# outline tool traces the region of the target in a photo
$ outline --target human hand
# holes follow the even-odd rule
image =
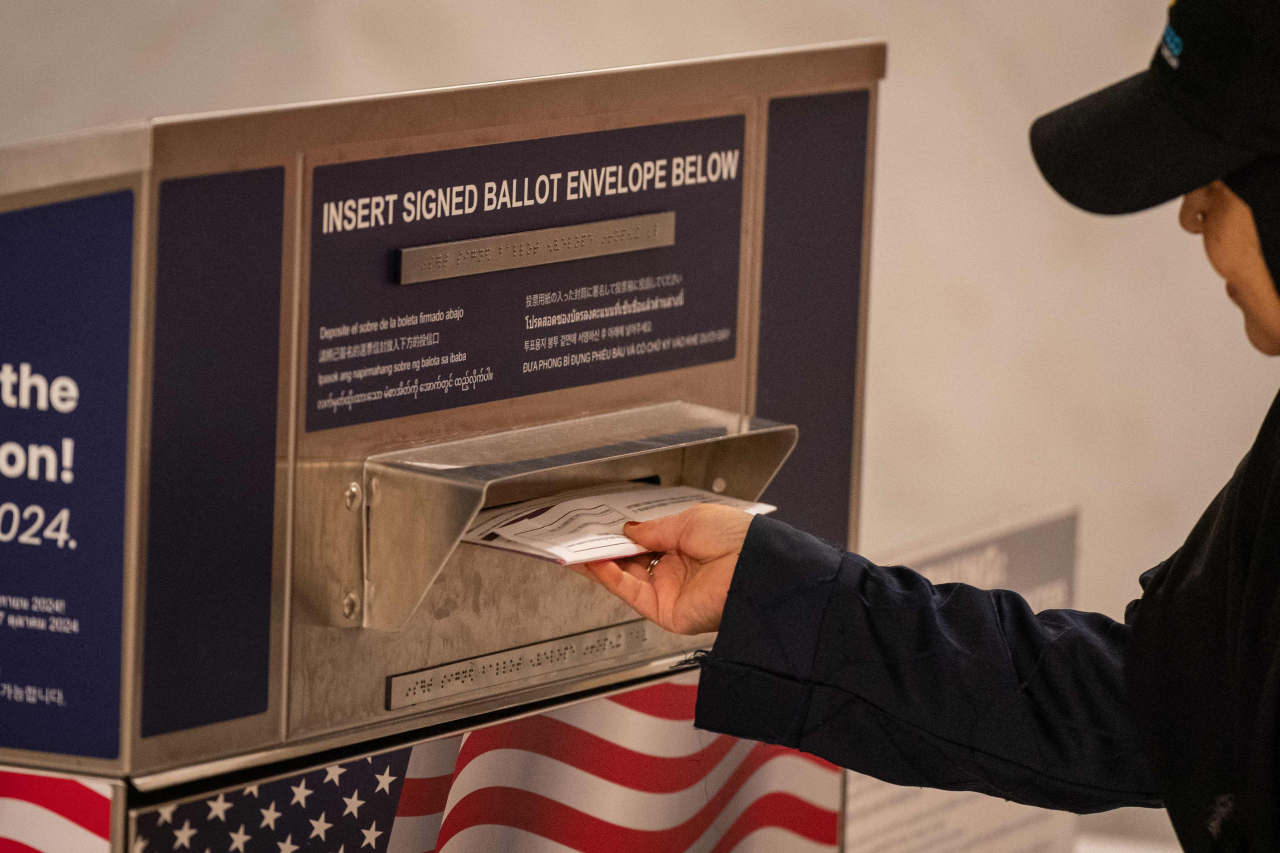
[[[655,556],[651,554],[617,560],[598,561],[569,567],[579,573],[592,578],[627,603],[643,617],[674,633],[697,634],[718,630],[723,609],[735,567],[753,516],[738,509],[712,504],[702,504],[678,514],[646,522],[628,523],[624,529],[626,535],[644,547],[662,554],[650,573],[648,566]]]

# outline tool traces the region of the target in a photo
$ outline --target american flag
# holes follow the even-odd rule
[[[306,853],[355,853],[362,850],[386,851],[401,796],[411,749],[401,749],[321,767],[304,773],[220,791],[215,794],[159,807],[138,815],[129,853],[150,853],[186,850],[214,853]]]
[[[718,853],[758,851],[832,851],[836,848],[841,786],[840,771],[823,761],[788,749],[703,732],[692,728],[697,676],[694,672],[625,693],[483,728],[463,736],[429,742],[153,810],[138,816],[132,853],[179,850],[215,853],[364,853],[471,853],[501,851],[612,853],[643,851]]]
[[[0,853],[108,853],[110,848],[112,788],[109,783],[88,779],[63,777],[36,773],[0,770]]]

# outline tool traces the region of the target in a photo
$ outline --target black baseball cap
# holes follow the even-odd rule
[[[1049,184],[1068,202],[1093,213],[1120,214],[1146,209],[1233,174],[1266,155],[1280,154],[1280,0],[1174,0],[1154,58],[1147,70],[1040,117],[1031,125],[1031,147],[1038,166]]]

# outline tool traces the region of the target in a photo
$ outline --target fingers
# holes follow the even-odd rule
[[[628,522],[623,529],[624,534],[642,546],[656,552],[663,552],[678,549],[681,536],[684,530],[686,513],[680,513],[676,515],[668,516],[645,522]]]
[[[642,616],[651,621],[657,622],[658,613],[657,596],[652,584],[647,581],[647,574],[644,569],[638,569],[646,575],[643,581],[614,561],[599,561],[583,564],[586,571],[605,588],[628,604]]]
[[[637,556],[624,558],[616,560],[619,566],[625,571],[642,580],[649,577],[649,566],[656,555],[652,554],[645,554]]]
[[[640,545],[656,552],[679,551],[699,561],[717,558],[740,550],[752,517],[741,510],[706,503],[677,514],[645,522],[629,523],[624,526],[624,533]]]

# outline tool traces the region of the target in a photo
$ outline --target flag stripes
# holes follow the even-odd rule
[[[587,853],[650,850],[726,853],[757,848],[754,839],[787,837],[807,851],[836,848],[841,772],[824,761],[781,747],[747,742],[694,730],[692,723],[697,674],[473,732],[462,742],[435,850],[439,853],[468,853],[495,849],[548,853],[572,850]]]
[[[25,846],[43,853],[109,853],[109,840],[52,811],[28,801],[9,798],[0,798],[0,837],[19,848]]]
[[[608,700],[625,707],[661,719],[687,721],[692,719],[691,711],[696,701],[697,684],[681,684],[668,682],[650,687],[611,696]]]
[[[78,825],[93,834],[105,839],[110,837],[110,800],[108,796],[93,790],[80,782],[72,779],[31,774],[0,771],[0,798],[9,798],[29,802],[54,813]]]
[[[651,755],[615,744],[609,740],[548,717],[536,716],[477,732],[468,738],[459,756],[454,778],[461,778],[472,761],[496,750],[518,750],[561,762],[590,775],[640,791],[660,793],[680,791],[701,780],[709,767],[717,765],[737,743],[736,739],[726,736],[711,736],[709,745],[695,753],[674,758]]]
[[[673,853],[833,852],[836,848],[841,786],[841,771],[825,762],[789,749],[712,734],[692,727],[698,679],[695,671],[614,696],[587,701],[448,738],[423,743],[148,810],[137,817],[138,837],[131,841],[131,853],[192,849],[221,853],[366,851],[377,853],[617,853],[657,850]],[[0,853],[17,853],[21,849],[0,847]]]
[[[111,788],[108,784],[34,773],[0,770],[0,853],[109,853],[111,832]]]
[[[446,804],[452,776],[447,775],[433,778],[406,778],[401,794],[400,802],[396,813],[398,817],[414,817],[442,813]]]
[[[463,738],[459,736],[443,740],[420,744],[412,748],[406,771],[406,777],[386,853],[429,853],[436,849],[436,842],[453,777],[454,769]]]

